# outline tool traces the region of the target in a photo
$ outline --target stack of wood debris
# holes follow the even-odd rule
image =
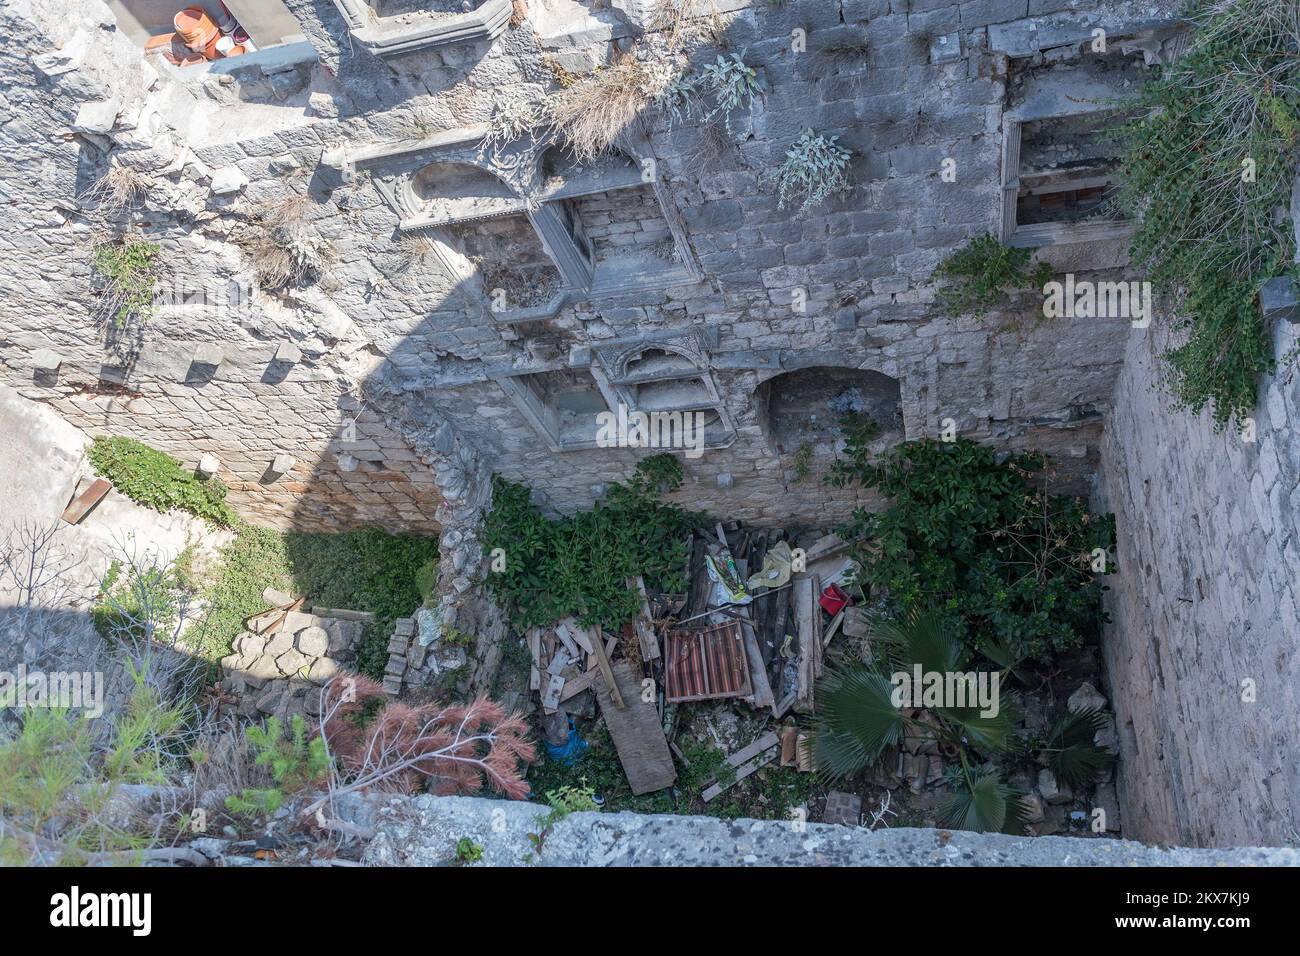
[[[549,628],[532,628],[525,636],[532,661],[530,688],[539,695],[544,738],[555,747],[567,742],[572,717],[603,718],[635,795],[670,787],[677,777],[672,755],[685,759],[671,742],[678,704],[725,699],[770,712],[772,720],[815,711],[815,683],[822,673],[825,650],[840,629],[848,602],[840,586],[853,569],[846,544],[831,534],[798,543],[783,531],[751,531],[736,522],[716,525],[711,535],[697,534],[692,541],[687,565],[688,594],[649,593],[641,576],[626,582],[639,599],[641,611],[615,635],[568,618]],[[766,733],[727,758],[738,781],[779,757],[782,765],[812,770],[808,738],[790,723]],[[734,782],[707,788],[703,798],[710,801]]]

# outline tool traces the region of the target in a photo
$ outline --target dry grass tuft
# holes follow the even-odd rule
[[[654,85],[654,78],[646,65],[632,54],[621,54],[607,67],[588,76],[556,95],[552,100],[550,113],[554,128],[569,146],[577,160],[582,163],[590,162],[606,152],[639,117],[660,92]]]
[[[289,286],[299,286],[315,280],[334,259],[334,251],[331,245],[310,230],[308,217],[311,201],[307,196],[294,193],[269,206],[260,213],[239,241],[251,258],[263,289],[274,290]]]
[[[82,198],[96,205],[100,212],[107,215],[114,215],[135,205],[148,190],[152,183],[152,179],[144,174],[130,167],[112,164],[109,170],[84,193]]]

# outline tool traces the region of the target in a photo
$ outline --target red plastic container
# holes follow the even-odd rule
[[[837,585],[831,583],[822,593],[819,600],[821,607],[829,614],[833,616],[853,603],[851,597]]]

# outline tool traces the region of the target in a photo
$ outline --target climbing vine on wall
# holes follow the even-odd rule
[[[1194,0],[1189,15],[1198,23],[1188,51],[1137,95],[1138,116],[1126,130],[1118,203],[1138,223],[1131,258],[1161,290],[1174,293],[1184,319],[1187,341],[1167,354],[1174,394],[1195,413],[1208,406],[1219,425],[1247,415],[1255,406],[1257,376],[1273,367],[1271,341],[1256,302],[1260,286],[1289,268],[1295,250],[1291,224],[1275,210],[1287,207],[1300,153],[1300,24],[1293,4],[1267,0]]]
[[[595,509],[556,521],[548,520],[530,501],[529,489],[496,476],[492,511],[485,518],[482,538],[487,554],[500,547],[505,569],[488,574],[488,582],[497,598],[510,608],[516,627],[547,625],[569,615],[576,615],[584,625],[598,624],[612,629],[635,616],[640,602],[627,588],[626,579],[641,573],[651,587],[671,592],[685,591],[685,568],[690,531],[702,523],[703,517],[661,502],[657,496],[682,484],[681,461],[664,453],[641,460],[628,484],[613,484]]]

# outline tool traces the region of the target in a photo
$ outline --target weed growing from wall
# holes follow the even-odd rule
[[[1159,78],[1143,86],[1134,105],[1139,114],[1126,130],[1118,203],[1137,224],[1131,259],[1162,289],[1174,293],[1184,315],[1187,341],[1167,354],[1175,396],[1194,413],[1208,406],[1219,426],[1254,409],[1258,376],[1272,368],[1270,329],[1265,329],[1256,299],[1262,283],[1292,268],[1294,241],[1290,221],[1274,211],[1287,208],[1300,153],[1300,25],[1293,5],[1272,0],[1196,0],[1188,15],[1198,24],[1188,49],[1176,63],[1163,67]]]
[[[805,130],[797,141],[787,151],[784,161],[773,175],[778,195],[778,207],[784,209],[792,202],[798,202],[802,210],[820,205],[833,195],[846,195],[852,188],[849,164],[853,153],[838,145],[838,136],[827,137],[812,130]]]
[[[731,114],[740,109],[749,107],[762,90],[755,70],[745,64],[742,54],[732,54],[728,56],[719,55],[714,63],[705,65],[701,68],[698,83],[705,92],[712,97],[715,105],[706,118],[711,118],[721,115],[729,133]]]
[[[141,241],[116,240],[96,245],[93,252],[93,266],[103,285],[99,292],[101,313],[119,330],[132,323],[144,323],[154,315],[154,294],[158,276],[158,257],[161,249],[158,244]]]
[[[1034,250],[1003,246],[992,234],[985,234],[974,239],[947,257],[934,272],[934,278],[944,280],[939,291],[939,303],[953,315],[969,313],[981,316],[1005,299],[1009,292],[1027,288],[1041,288],[1052,276],[1051,266],[1043,261],[1030,266]]]

